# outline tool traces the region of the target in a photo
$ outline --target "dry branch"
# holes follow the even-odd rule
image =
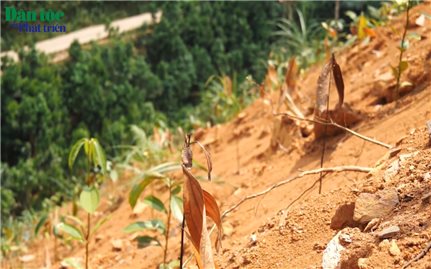
[[[332,119],[328,122],[323,121],[304,118],[299,117],[288,113],[286,112],[282,112],[278,113],[273,113],[274,116],[278,116],[282,115],[294,119],[316,123],[324,125],[331,125],[341,129],[364,140],[378,145],[389,149],[393,148],[393,146],[366,136],[358,133],[348,128],[338,124],[336,122],[332,121]]]
[[[322,168],[311,170],[304,171],[295,176],[278,182],[272,185],[266,189],[260,192],[253,194],[247,196],[242,199],[236,204],[222,213],[222,218],[237,208],[242,204],[248,200],[253,199],[266,194],[274,189],[287,184],[294,181],[307,175],[316,174],[323,172],[331,172],[335,173],[347,171],[353,171],[358,172],[369,173],[373,169],[369,167],[353,166],[338,166],[336,167]]]
[[[417,255],[411,260],[405,264],[402,268],[403,269],[404,269],[411,265],[412,263],[417,261],[424,257],[431,248],[431,240],[424,249]]]
[[[318,174],[322,172],[327,172],[327,173],[331,172],[335,173],[348,171],[368,173],[372,171],[372,168],[368,167],[356,166],[335,166],[337,167],[322,168],[311,170],[307,170],[302,172],[297,175],[292,177],[285,180],[280,181],[272,185],[266,189],[260,192],[246,196],[233,206],[223,212],[221,216],[222,219],[237,208],[242,204],[248,200],[250,200],[262,196],[279,187],[287,184],[305,176],[313,174]],[[215,223],[210,230],[209,233],[210,235],[216,227]],[[191,256],[185,261],[184,266],[190,261],[192,256]],[[317,181],[312,185],[314,186]]]

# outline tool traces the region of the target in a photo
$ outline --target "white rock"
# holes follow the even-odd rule
[[[358,267],[361,269],[365,269],[369,268],[367,264],[368,259],[366,258],[359,258],[358,261]]]
[[[256,245],[257,241],[257,237],[256,234],[252,234],[249,239],[250,240],[249,243],[250,246]]]
[[[401,252],[399,248],[396,243],[396,240],[392,240],[391,243],[391,245],[389,249],[389,253],[393,256],[397,256],[401,254]]]
[[[113,250],[117,251],[121,251],[123,248],[123,241],[120,239],[113,240],[115,239],[111,240],[111,245],[112,243]]]
[[[340,268],[341,254],[341,252],[346,248],[341,245],[341,244],[339,240],[339,237],[341,233],[341,231],[335,235],[327,245],[323,253],[322,262],[322,268],[325,269],[336,269]]]
[[[394,160],[389,166],[386,170],[383,177],[385,182],[387,182],[391,181],[394,176],[398,174],[399,168],[400,170],[399,160]]]
[[[35,259],[35,255],[25,255],[20,257],[19,256],[19,260],[24,263],[29,262]]]

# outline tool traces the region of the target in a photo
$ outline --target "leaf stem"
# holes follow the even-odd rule
[[[181,240],[180,257],[180,269],[183,269],[183,264],[184,248],[184,237],[185,221],[185,215],[183,212],[183,218],[181,228]]]
[[[89,246],[90,232],[90,228],[91,214],[89,213],[87,213],[87,226],[86,243],[86,255],[85,260],[86,260],[85,264],[85,268],[88,269],[89,250]]]
[[[170,225],[171,217],[171,207],[170,205],[172,197],[172,193],[171,180],[169,179],[169,201],[167,217],[167,222],[165,234],[165,244],[163,258],[163,265],[165,266],[166,264],[167,254],[169,238]]]
[[[323,141],[322,145],[322,149],[320,163],[320,168],[323,168],[324,158],[325,153],[326,149],[326,145],[327,137],[326,137],[328,125],[325,125]],[[330,91],[332,79],[331,80],[332,76],[330,75],[329,79],[327,95],[326,106],[326,122],[330,121],[329,120],[329,109]],[[319,176],[319,189],[318,193],[321,194],[324,175],[322,171]],[[332,70],[333,68],[334,54],[332,54],[331,63]]]
[[[396,88],[394,94],[394,98],[396,101],[398,100],[400,96],[399,95],[400,81],[402,70],[401,72],[401,67],[403,55],[405,49],[404,47],[407,29],[408,28],[409,18],[410,0],[407,0],[406,23],[405,21],[405,23],[404,30],[401,42],[400,49],[400,54],[397,73],[397,79]]]

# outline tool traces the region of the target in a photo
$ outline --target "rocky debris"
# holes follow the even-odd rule
[[[398,159],[392,162],[386,170],[383,176],[384,181],[387,182],[391,181],[398,173],[400,168],[399,161]]]
[[[248,257],[244,256],[242,256],[240,260],[240,264],[244,266],[245,265],[247,265],[251,263],[251,261]]]
[[[353,216],[355,207],[355,203],[350,203],[348,204],[344,204],[338,207],[334,215],[331,220],[330,228],[336,230],[340,229],[347,226],[353,226],[356,224],[353,220]]]
[[[318,253],[320,253],[325,250],[325,244],[322,244],[318,242],[313,245],[313,250],[314,250]]]
[[[322,262],[322,268],[325,269],[334,269],[339,268],[339,266],[341,259],[341,253],[345,248],[340,242],[339,238],[342,232],[343,231],[340,231],[333,237],[327,245],[323,253]]]
[[[385,239],[381,241],[378,246],[379,248],[379,250],[384,251],[388,251],[390,247],[391,244],[390,243],[388,239]]]
[[[345,246],[353,242],[352,241],[352,240],[349,234],[348,234],[343,233],[339,235],[339,241],[341,244]]]
[[[249,239],[249,246],[255,246],[257,243],[257,238],[256,234],[252,234]]]
[[[426,194],[422,197],[422,203],[425,204],[429,204],[431,200],[431,192],[430,192]]]
[[[365,269],[369,268],[368,263],[367,265],[368,259],[366,258],[359,258],[358,261],[358,268],[361,269]]]
[[[386,239],[391,238],[399,234],[400,232],[400,228],[397,226],[391,226],[387,228],[386,228],[381,231],[377,233],[377,236],[381,239]]]
[[[404,165],[408,159],[415,157],[419,152],[420,151],[415,151],[415,152],[403,154],[399,155],[399,159],[400,165]]]
[[[377,229],[381,222],[381,219],[379,218],[375,218],[371,220],[366,226],[363,231],[365,232],[369,232],[369,231],[373,232],[376,228]]]
[[[111,240],[112,249],[115,251],[121,251],[123,248],[123,241],[120,239],[113,240],[115,239]]]
[[[391,243],[389,250],[389,253],[393,256],[398,256],[402,253],[401,252],[397,244],[396,245],[396,240],[392,240]]]
[[[372,235],[367,233],[362,233],[359,228],[347,228],[343,230],[348,234],[351,239],[351,243],[344,245],[346,248],[342,253],[341,257],[340,266],[339,268],[357,268],[358,264],[358,260],[362,258],[368,258],[372,251],[374,244],[374,239]]]
[[[357,199],[355,203],[355,207],[354,211],[353,220],[358,222],[362,224],[365,224],[375,218],[381,218],[389,214],[395,207],[399,202],[397,191],[392,188],[390,189],[382,190],[374,194],[368,193],[361,193]]]
[[[357,228],[345,228],[336,234],[327,245],[327,246],[323,253],[322,262],[322,269],[354,268],[358,268],[359,264],[363,264],[361,268],[365,268],[365,260],[363,258],[366,258],[370,255],[374,242],[373,236],[369,234],[363,233]],[[362,260],[358,260],[362,258]]]

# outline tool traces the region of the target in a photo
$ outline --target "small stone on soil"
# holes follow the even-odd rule
[[[389,253],[393,256],[397,256],[401,254],[401,252],[397,244],[396,245],[396,240],[392,240],[391,243],[391,245],[389,249]]]
[[[256,234],[252,234],[250,237],[249,245],[252,246],[256,245],[257,243],[257,238]]]
[[[359,258],[358,261],[358,268],[361,269],[365,269],[369,268],[367,264],[368,259],[366,258]]]
[[[29,254],[31,255],[26,255],[19,257],[19,260],[24,263],[30,262],[31,261],[35,259],[35,255],[33,255]]]
[[[111,243],[114,251],[121,251],[123,248],[123,241],[119,239],[115,240],[111,240]]]
[[[360,223],[365,224],[375,218],[380,218],[385,216],[389,214],[395,207],[399,202],[397,191],[394,189],[389,189],[380,191],[374,194],[366,193],[361,193],[356,201],[353,219]]]
[[[427,204],[430,203],[431,199],[431,192],[430,192],[426,194],[422,197],[422,202],[423,204]]]
[[[391,238],[395,236],[400,233],[400,228],[397,226],[391,226],[387,228],[386,228],[381,231],[377,233],[377,235],[380,239],[384,239]]]

